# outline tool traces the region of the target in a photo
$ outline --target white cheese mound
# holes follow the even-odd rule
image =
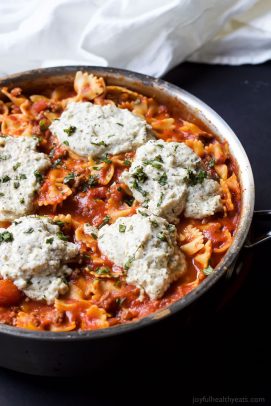
[[[223,209],[220,193],[220,187],[219,183],[211,179],[204,179],[202,183],[194,186],[189,186],[188,191],[187,200],[184,213],[185,217],[200,219],[205,217],[210,216]]]
[[[127,270],[127,283],[136,285],[139,288],[147,293],[151,299],[156,299],[162,297],[169,285],[183,274],[186,269],[185,257],[178,248],[176,240],[176,228],[165,220],[139,209],[138,213],[130,217],[118,218],[114,224],[110,225],[106,225],[99,230],[98,235],[98,245],[101,252],[117,265],[122,267]]]
[[[151,140],[139,148],[136,153],[135,158],[129,170],[124,172],[121,177],[121,180],[128,185],[137,201],[154,214],[166,218],[169,222],[174,223],[178,222],[178,217],[182,212],[185,206],[187,193],[187,180],[188,174],[187,169],[192,169],[196,168],[200,161],[197,155],[185,143],[169,142],[165,142],[161,140]]]
[[[52,220],[46,217],[30,216],[24,216],[13,222],[11,226],[6,229],[0,228],[0,275],[5,279],[9,279],[13,280],[15,285],[20,289],[30,298],[34,300],[46,300],[50,305],[58,295],[64,293],[68,290],[68,286],[65,277],[73,271],[66,264],[77,255],[78,249],[75,244],[65,241],[58,225],[53,224]]]
[[[89,102],[72,102],[62,114],[59,120],[54,120],[50,127],[51,132],[56,135],[60,142],[67,142],[71,150],[82,156],[99,157],[107,153],[112,154],[116,154],[133,150],[147,141],[150,137],[150,127],[144,119],[132,113],[126,109],[121,109],[113,105],[104,105],[106,106],[95,105]]]
[[[36,151],[38,141],[34,138],[21,136],[22,137],[0,137],[0,221],[10,221],[23,215],[31,213],[33,206],[34,193],[40,188],[39,175],[50,166],[50,160],[45,154]]]

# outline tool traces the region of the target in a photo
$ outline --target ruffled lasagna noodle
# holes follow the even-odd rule
[[[187,294],[213,271],[231,245],[239,218],[241,194],[236,165],[230,154],[227,143],[221,141],[195,121],[189,122],[183,119],[181,112],[173,114],[168,106],[159,104],[156,100],[120,86],[107,85],[103,79],[87,73],[77,72],[73,87],[63,86],[48,90],[42,94],[25,95],[21,88],[2,88],[2,97],[0,101],[0,113],[1,137],[36,137],[38,141],[37,151],[47,155],[52,165],[41,177],[39,190],[35,193],[33,214],[50,217],[60,228],[62,234],[79,248],[79,256],[68,265],[73,270],[68,280],[69,290],[50,303],[29,299],[8,279],[0,279],[0,323],[36,330],[63,331],[100,329],[138,319],[169,305]],[[106,225],[115,223],[118,218],[135,215],[142,204],[133,198],[131,191],[120,176],[131,167],[136,151],[114,155],[106,154],[98,159],[92,159],[78,155],[70,149],[68,142],[61,143],[49,128],[54,119],[58,119],[70,102],[90,102],[100,106],[113,105],[125,109],[146,120],[156,138],[168,142],[185,143],[202,160],[203,172],[220,184],[223,211],[202,219],[184,217],[181,213],[177,227],[177,241],[180,251],[186,258],[187,270],[180,278],[174,281],[164,295],[158,299],[151,299],[137,287],[126,283],[126,270],[113,263],[100,252],[95,231]],[[1,222],[0,228],[10,227],[10,222]],[[5,242],[5,235],[0,235],[0,244]]]

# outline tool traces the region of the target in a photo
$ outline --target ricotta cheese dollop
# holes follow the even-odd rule
[[[221,201],[220,190],[220,184],[212,179],[204,179],[202,183],[191,186],[188,187],[188,192],[186,204],[184,213],[185,217],[192,218],[201,219],[205,217],[213,215],[216,212],[223,209]]]
[[[18,288],[22,290],[30,298],[34,300],[46,300],[48,304],[53,303],[55,298],[64,293],[68,290],[68,285],[65,277],[71,274],[72,270],[66,264],[77,255],[78,249],[76,245],[67,241],[64,235],[62,234],[59,226],[54,224],[51,219],[46,217],[30,216],[24,216],[13,222],[11,226],[6,229],[0,228],[0,275],[5,279],[11,279]]]
[[[201,168],[201,160],[185,143],[169,142],[165,142],[161,140],[150,140],[144,145],[138,148],[133,162],[129,170],[124,172],[121,176],[120,180],[126,184],[130,189],[135,199],[151,212],[166,219],[171,223],[178,223],[180,214],[185,210],[185,216],[193,218],[203,218],[213,214],[222,208],[220,193],[220,187],[218,183],[211,179],[203,179],[198,177],[200,183],[190,186],[190,182],[189,178],[192,174],[195,179],[198,172],[203,172]]]
[[[138,213],[130,217],[118,218],[114,224],[103,226],[98,232],[98,245],[101,252],[117,265],[123,267],[127,272],[127,283],[133,284],[148,294],[151,299],[156,299],[162,297],[169,285],[183,274],[186,269],[185,257],[177,246],[176,230],[175,226],[170,224],[162,218],[149,214],[145,211],[139,210]]]
[[[21,136],[22,137],[0,137],[0,221],[10,221],[23,215],[31,213],[33,206],[33,199],[35,192],[39,189],[40,185],[41,174],[50,166],[50,160],[45,154],[36,151],[38,140],[34,138]]]
[[[104,105],[106,106],[95,105],[89,102],[72,102],[62,114],[59,120],[54,120],[50,127],[51,132],[56,135],[60,142],[68,144],[70,149],[81,156],[100,157],[105,154],[116,154],[133,150],[144,143],[151,137],[150,130],[151,128],[144,119],[132,113],[126,109],[121,109],[113,105]]]
[[[176,223],[185,206],[187,194],[187,178],[188,174],[187,169],[194,169],[199,164],[200,160],[196,154],[189,147],[182,143],[172,142],[165,142],[161,140],[151,140],[144,145],[138,148],[133,163],[128,171],[123,172],[121,180],[128,185],[136,200],[154,214],[165,218],[172,223]]]

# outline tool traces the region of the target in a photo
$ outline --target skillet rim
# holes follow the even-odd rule
[[[0,334],[44,341],[65,341],[96,340],[130,332],[148,326],[179,312],[190,305],[203,295],[221,279],[226,273],[230,272],[245,241],[252,221],[255,198],[255,190],[252,169],[244,148],[236,135],[223,118],[204,102],[195,96],[175,85],[161,79],[123,69],[85,65],[81,66],[73,65],[36,69],[17,73],[0,78],[0,86],[7,86],[17,81],[41,79],[42,77],[47,78],[51,76],[63,76],[75,73],[79,70],[90,72],[102,76],[123,77],[129,81],[143,85],[143,87],[156,88],[171,98],[175,98],[183,104],[192,112],[194,116],[198,116],[210,127],[214,133],[219,129],[218,137],[228,134],[232,157],[238,162],[239,175],[242,185],[242,207],[240,221],[231,246],[214,272],[210,275],[188,294],[166,308],[157,311],[139,320],[102,329],[86,331],[58,332],[28,330],[23,328],[0,324]],[[236,154],[232,150],[232,144],[237,149]]]

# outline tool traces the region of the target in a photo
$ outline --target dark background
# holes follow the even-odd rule
[[[161,404],[188,405],[193,404],[193,398],[205,396],[201,404],[231,404],[227,399],[216,403],[211,397],[247,398],[242,402],[232,404],[245,404],[264,405],[271,404],[269,395],[270,383],[270,298],[270,265],[269,254],[271,247],[270,242],[254,252],[252,267],[241,288],[223,310],[206,312],[196,326],[183,329],[176,319],[165,332],[162,327],[158,337],[152,335],[150,330],[140,332],[146,336],[146,343],[152,347],[149,358],[136,340],[131,347],[131,357],[124,363],[115,362],[109,367],[80,378],[49,378],[29,376],[6,370],[0,368],[0,406],[57,405],[148,405]],[[187,90],[202,99],[221,115],[237,134],[246,150],[254,172],[256,187],[256,209],[271,209],[271,131],[270,127],[271,109],[271,63],[254,66],[247,65],[236,67],[184,63],[168,73],[165,79]],[[266,399],[252,404],[250,397]]]

